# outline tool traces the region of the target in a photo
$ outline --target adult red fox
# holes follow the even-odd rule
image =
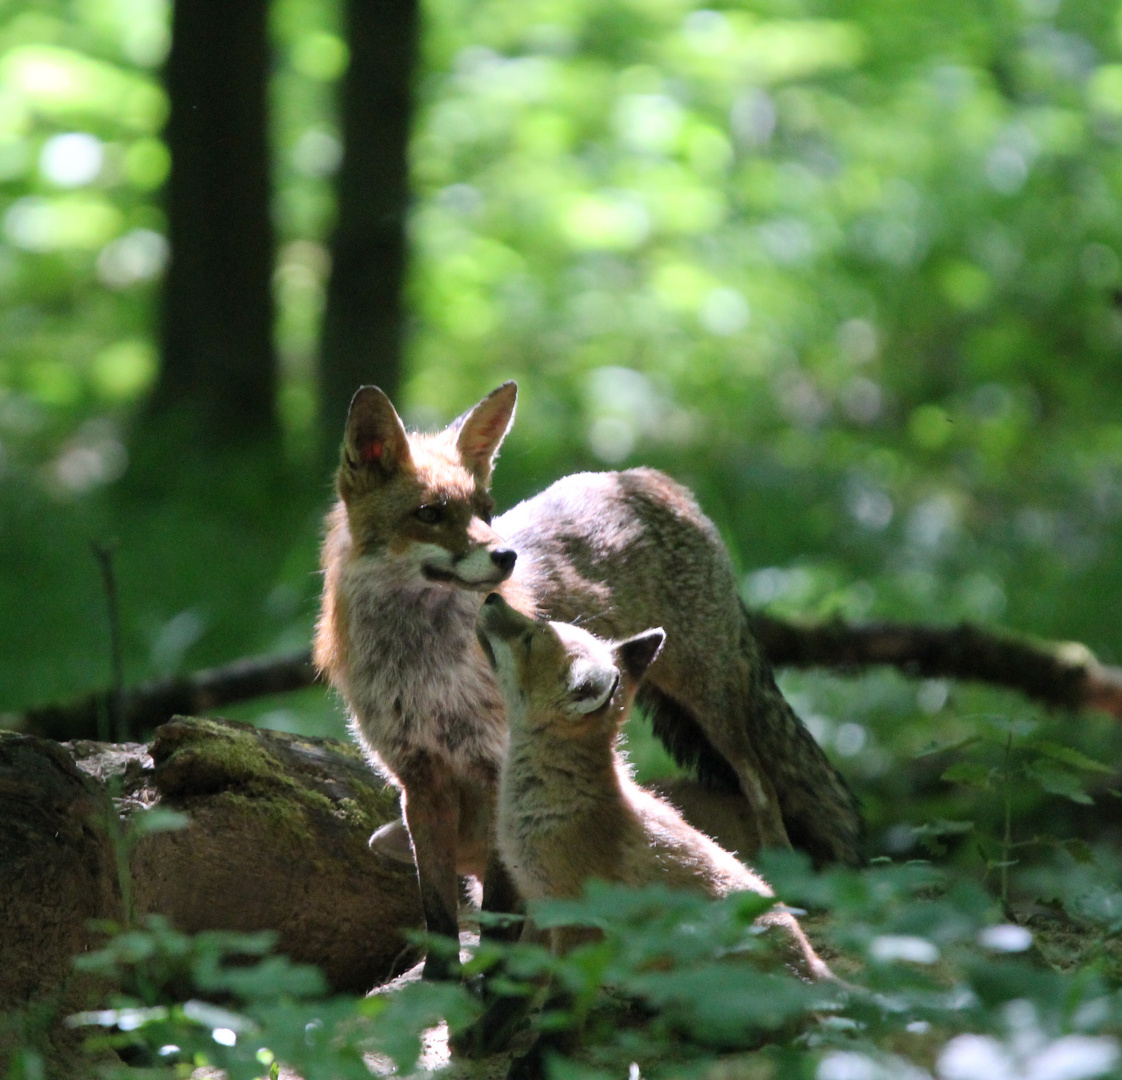
[[[513,419],[517,387],[508,381],[437,434],[408,433],[386,395],[376,387],[362,387],[351,403],[336,481],[339,501],[329,515],[322,553],[324,592],[315,646],[315,663],[338,689],[352,713],[352,730],[370,758],[400,786],[429,931],[456,938],[459,873],[484,878],[484,905],[504,911],[513,901],[509,880],[494,850],[494,807],[508,731],[503,700],[474,631],[483,596],[495,590],[526,616],[582,624],[598,636],[620,640],[652,626],[665,627],[669,642],[647,673],[638,697],[670,751],[709,785],[743,793],[756,819],[760,846],[796,844],[820,861],[861,862],[862,822],[855,798],[781,694],[752,634],[750,618],[739,599],[734,569],[717,531],[684,487],[650,469],[570,475],[492,522],[492,463]],[[425,977],[447,977],[452,964],[432,951],[425,963]]]

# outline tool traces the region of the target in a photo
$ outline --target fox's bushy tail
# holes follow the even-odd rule
[[[741,647],[750,663],[750,686],[743,720],[761,763],[776,790],[786,830],[793,845],[809,853],[817,866],[829,863],[864,864],[864,824],[857,798],[777,687],[772,667],[760,648],[752,627],[752,615],[741,605]],[[693,771],[706,787],[735,793],[741,789],[735,769],[711,744],[689,709],[645,681],[637,700],[651,718],[653,729],[679,764]]]

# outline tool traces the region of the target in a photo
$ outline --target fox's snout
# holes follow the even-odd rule
[[[501,538],[477,518],[472,521],[462,542],[451,547],[438,543],[423,544],[418,549],[421,556],[421,572],[428,582],[448,584],[476,591],[488,592],[511,577],[517,558],[516,550],[505,546]]]
[[[508,578],[512,572],[517,558],[517,553],[512,549],[506,547],[491,551],[490,556],[492,562],[502,575],[502,580]]]
[[[460,558],[451,557],[444,549],[428,555],[421,567],[424,577],[432,583],[446,583],[478,591],[489,590],[507,580],[513,571],[517,556],[515,550],[504,548],[491,551],[475,550]]]
[[[479,517],[473,515],[462,538],[466,546],[459,551],[453,550],[426,559],[425,573],[432,580],[449,580],[461,586],[487,591],[507,580],[513,572],[517,558],[517,552],[506,545],[501,536]]]

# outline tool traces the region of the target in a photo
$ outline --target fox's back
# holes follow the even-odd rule
[[[723,725],[743,724],[744,696],[751,677],[735,571],[719,533],[686,489],[656,470],[641,468],[622,472],[584,473],[566,477],[497,519],[494,526],[519,553],[514,576],[537,601],[536,617],[577,624],[600,638],[624,638],[653,625],[667,629],[667,641],[640,692],[640,702],[648,704],[648,684],[684,705],[701,704]],[[682,764],[714,774],[704,778],[733,791],[739,786],[721,751],[698,750],[707,738],[682,717],[671,717],[664,726],[656,716],[656,730]]]
[[[584,473],[568,476],[499,517],[493,527],[519,552],[514,578],[526,582],[543,618],[577,623],[600,637],[621,638],[651,626],[674,624],[676,631],[663,652],[660,666],[671,666],[685,639],[712,638],[713,646],[726,641],[731,662],[739,616],[735,573],[717,530],[686,489],[656,470],[642,468],[620,472]]]

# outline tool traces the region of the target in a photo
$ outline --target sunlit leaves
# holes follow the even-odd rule
[[[754,85],[765,85],[807,78],[852,68],[860,63],[867,53],[866,41],[859,27],[851,23],[812,19],[768,21],[747,12],[722,12],[701,9],[685,17],[679,34],[669,39],[669,46],[691,75],[723,82],[741,80]]]
[[[150,340],[149,284],[160,276],[167,257],[162,218],[152,199],[169,172],[168,154],[158,136],[167,114],[167,99],[152,68],[161,62],[168,46],[167,5],[158,0],[81,0],[62,22],[46,10],[13,12],[0,27],[0,210],[3,226],[0,262],[0,302],[7,311],[24,310],[23,321],[6,318],[0,337],[10,365],[3,377],[5,386],[48,406],[27,435],[54,417],[134,402],[152,380],[152,349],[113,354],[113,342]],[[72,489],[88,490],[120,474],[120,468],[82,473],[104,479]],[[61,463],[79,460],[66,451],[52,473],[78,474]]]
[[[293,51],[292,62],[295,69],[301,74],[319,81],[330,82],[340,77],[345,70],[349,59],[348,47],[344,41],[335,35],[324,31],[314,31],[299,38]]]
[[[908,550],[897,596],[913,592],[906,580],[929,580],[925,601],[946,605],[948,616],[1028,618],[1021,591],[1005,586],[1006,566],[937,586],[997,518],[981,510],[1014,474],[1021,486],[1045,483],[1033,437],[1043,409],[1077,391],[1078,375],[1058,377],[1055,356],[1065,315],[1041,319],[1045,307],[1064,304],[1087,368],[1105,365],[1119,333],[1104,304],[1118,272],[1108,130],[1111,43],[1090,42],[1090,21],[1048,29],[1049,14],[1024,10],[1021,36],[980,12],[854,8],[830,22],[805,9],[691,10],[682,5],[558,4],[468,8],[434,4],[433,42],[440,45],[417,133],[415,170],[424,209],[467,187],[475,203],[450,229],[418,232],[418,296],[432,295],[416,339],[418,365],[459,361],[483,372],[498,346],[541,357],[523,392],[546,394],[559,371],[628,364],[709,416],[684,447],[712,462],[712,431],[783,466],[839,471],[835,506],[888,550]],[[474,260],[475,235],[497,237],[523,257],[516,271],[460,287],[442,269],[452,251]],[[591,403],[577,416],[595,458],[610,465],[656,451],[650,436],[606,438],[610,424]],[[935,544],[917,543],[934,497],[951,499],[956,519]],[[841,343],[851,325],[872,326],[877,348],[857,362]],[[893,457],[892,482],[853,481],[874,453]],[[802,554],[816,541],[809,530],[789,544]],[[1074,294],[1096,315],[1082,319],[1069,304]],[[419,373],[416,389],[440,384]]]
[[[162,91],[151,79],[128,73],[120,68],[73,51],[53,46],[28,45],[11,50],[0,59],[0,87],[23,97],[32,108],[46,117],[60,121],[113,119],[123,121],[127,127],[146,132],[157,130],[166,115],[166,100]]]
[[[30,196],[11,205],[4,217],[4,231],[7,239],[17,247],[40,253],[69,249],[96,251],[114,237],[123,221],[119,211],[107,200],[74,195],[51,198]]]

